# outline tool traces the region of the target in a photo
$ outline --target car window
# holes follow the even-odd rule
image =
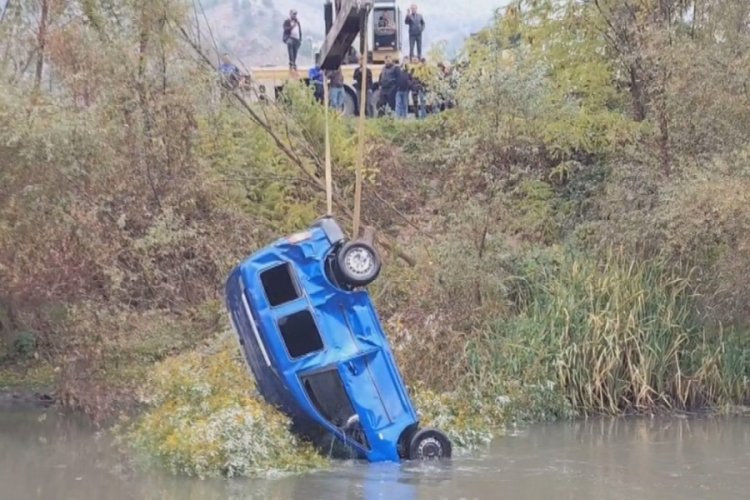
[[[291,358],[298,358],[323,349],[323,343],[321,337],[314,320],[309,310],[303,310],[279,319],[278,324],[282,337]]]
[[[292,274],[292,269],[287,263],[275,266],[260,273],[260,277],[263,288],[270,304],[273,307],[295,300],[301,296],[299,289]]]

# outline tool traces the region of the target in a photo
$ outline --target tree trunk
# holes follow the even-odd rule
[[[41,7],[41,14],[37,37],[37,43],[38,47],[35,80],[35,89],[39,90],[41,84],[43,73],[47,34],[47,29],[49,6],[49,0],[42,0]]]
[[[638,70],[635,63],[630,65],[630,92],[633,110],[633,118],[637,121],[643,121],[646,117],[646,107],[644,101],[644,94],[642,85],[643,83],[638,76]]]

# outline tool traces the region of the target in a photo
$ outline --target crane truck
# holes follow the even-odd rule
[[[378,96],[378,79],[387,55],[397,62],[401,56],[403,22],[400,9],[395,0],[336,0],[335,3],[327,0],[324,5],[324,14],[326,37],[320,51],[315,57],[323,70],[341,68],[345,81],[344,113],[348,115],[357,115],[359,110],[358,93],[353,81],[354,70],[360,65],[347,62],[347,55],[358,37],[360,41],[359,57],[362,57],[362,36],[368,36],[368,67],[372,73],[374,84],[372,101],[377,102]],[[251,68],[251,77],[256,86],[267,89],[266,98],[275,99],[282,91],[284,86],[291,80],[300,80],[308,83],[307,75],[310,67],[300,66],[297,71],[291,71],[285,66],[264,67]]]

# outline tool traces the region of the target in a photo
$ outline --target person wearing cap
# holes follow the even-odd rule
[[[291,9],[289,18],[284,21],[283,28],[283,41],[287,46],[289,58],[289,64],[290,70],[297,70],[296,62],[297,56],[301,43],[302,38],[301,25],[297,17],[297,10]]]

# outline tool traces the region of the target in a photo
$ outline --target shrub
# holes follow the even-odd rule
[[[37,342],[36,334],[31,331],[22,331],[17,334],[13,342],[13,348],[16,355],[21,358],[28,358],[32,356],[36,350]]]
[[[481,399],[471,397],[468,393],[460,391],[439,393],[429,389],[420,384],[410,389],[410,393],[420,418],[420,427],[430,427],[438,429],[446,433],[451,440],[454,451],[470,451],[488,445],[493,436],[493,430],[499,426],[500,421],[494,408],[487,407]]]
[[[266,404],[254,394],[252,379],[240,358],[236,346],[222,343],[217,352],[205,354],[196,351],[170,358],[159,364],[151,377],[141,400],[148,405],[148,410],[132,424],[124,435],[135,449],[145,454],[148,459],[169,469],[174,473],[200,476],[249,476],[275,471],[301,471],[321,467],[324,462],[311,446],[301,441],[289,432],[290,421],[285,416]]]

